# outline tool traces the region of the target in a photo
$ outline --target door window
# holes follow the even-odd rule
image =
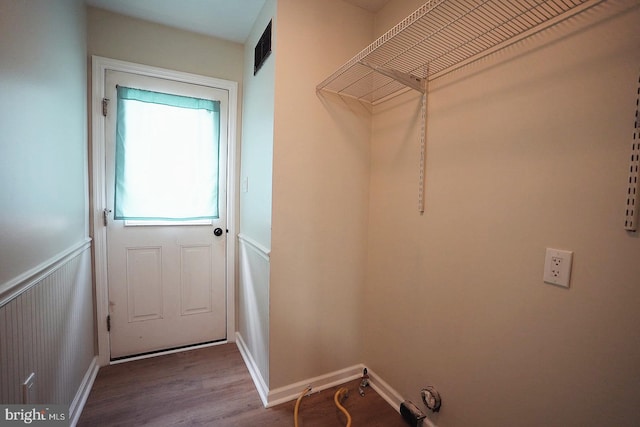
[[[117,93],[116,153],[115,160],[115,193],[114,218],[119,220],[146,221],[181,221],[219,218],[219,190],[220,102],[215,101],[118,86]]]

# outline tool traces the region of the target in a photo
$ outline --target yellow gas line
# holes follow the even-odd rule
[[[351,427],[351,417],[348,411],[342,406],[341,401],[348,393],[348,388],[343,387],[338,389],[334,395],[334,402],[338,409],[346,416],[347,420],[346,427]],[[294,409],[294,427],[299,427],[298,421],[298,417],[300,404],[304,396],[311,392],[312,388],[309,386],[300,394],[296,401]]]
[[[348,389],[344,387],[336,391],[334,395],[334,401],[339,410],[347,417],[347,422],[346,427],[351,427],[351,417],[348,411],[342,405],[340,401],[341,401],[343,397],[347,397]]]
[[[294,427],[298,427],[298,417],[299,407],[302,399],[307,393],[311,392],[312,388],[309,386],[301,393],[296,402],[294,410]]]

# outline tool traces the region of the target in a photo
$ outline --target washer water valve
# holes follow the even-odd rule
[[[427,408],[434,412],[439,412],[441,405],[441,399],[439,394],[433,386],[429,386],[421,390],[422,399]]]
[[[359,394],[363,397],[365,396],[365,392],[364,390],[368,385],[369,387],[369,377],[367,368],[363,368],[363,374],[359,388]]]

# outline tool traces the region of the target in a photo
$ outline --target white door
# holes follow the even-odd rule
[[[106,180],[107,268],[109,303],[111,359],[226,339],[226,188],[228,92],[224,90],[121,72],[107,71],[105,81],[105,96],[110,100],[106,123]],[[178,119],[177,124],[169,125],[175,114],[182,114],[182,106],[172,105],[168,108],[171,119],[156,118],[146,119],[136,115],[134,105],[155,107],[154,96],[212,101],[219,107],[219,143],[195,148],[187,142],[193,127],[189,119]],[[187,194],[203,195],[218,212],[202,214],[196,201],[195,214],[180,211],[193,202],[182,198]],[[144,93],[152,98],[123,103],[122,88]],[[216,182],[197,191],[198,184],[210,181],[201,177],[215,176]],[[149,140],[138,144],[128,143],[126,150],[117,135],[130,140]],[[212,166],[198,160],[218,155]],[[151,186],[129,190],[131,183]],[[133,122],[142,126],[133,132]],[[159,196],[159,200],[147,199],[149,195]]]

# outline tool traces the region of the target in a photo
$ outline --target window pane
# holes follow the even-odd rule
[[[118,87],[118,107],[116,149],[115,219],[156,220],[179,220],[218,218],[219,131],[219,102],[122,87]]]

